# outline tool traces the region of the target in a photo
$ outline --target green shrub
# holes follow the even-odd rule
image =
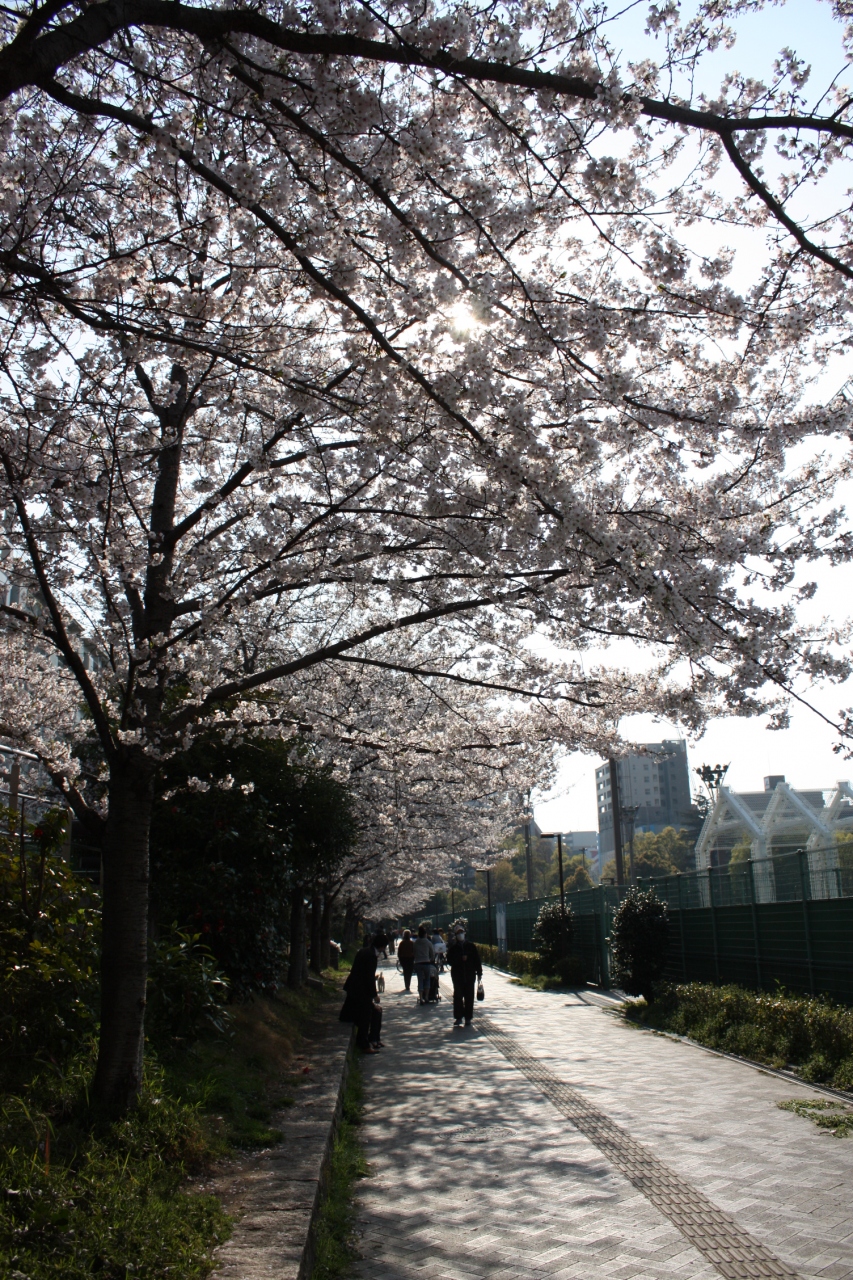
[[[520,975],[531,974],[536,974],[539,958],[536,952],[514,951],[507,953],[507,966],[510,972]]]
[[[571,954],[573,931],[573,919],[570,906],[563,911],[560,901],[550,901],[542,904],[532,934],[532,944],[541,961],[541,973],[558,973],[557,965]]]
[[[482,963],[506,969],[513,974],[524,977],[538,977],[543,976],[554,980],[557,985],[574,987],[586,985],[585,964],[579,956],[571,956],[565,957],[546,967],[538,953],[521,951],[507,952],[500,952],[497,947],[486,944],[477,944]]]
[[[228,982],[208,948],[200,943],[199,936],[182,930],[174,923],[169,935],[153,944],[149,958],[149,988],[146,1014],[147,1030],[156,1039],[192,1039],[206,1031],[224,1033],[230,1018],[224,1006],[228,993]]]
[[[583,960],[577,955],[570,955],[556,961],[553,967],[553,975],[563,987],[580,987],[586,985],[586,972]]]
[[[3,1045],[1,1085],[12,1090],[23,1086],[32,1072],[34,1062],[46,1059],[61,1061],[96,1029],[99,984],[100,896],[88,883],[77,878],[56,851],[64,840],[65,813],[57,810],[43,816],[38,826],[27,823],[22,846],[16,813],[0,808],[0,821],[10,833],[0,835],[0,990],[0,1041]]]
[[[642,995],[650,1004],[654,998],[654,987],[662,975],[665,964],[668,932],[668,917],[666,905],[653,891],[642,891],[632,888],[623,900],[614,916],[610,941],[614,964],[614,977],[628,995]]]
[[[653,1007],[636,1006],[627,1015],[650,1026],[688,1036],[703,1044],[776,1067],[795,1066],[805,1079],[841,1089],[853,1089],[853,1009],[838,1006],[820,998],[755,992],[732,985],[720,986],[693,983],[663,986]]]

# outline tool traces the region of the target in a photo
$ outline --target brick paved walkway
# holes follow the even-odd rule
[[[784,1098],[816,1096],[811,1089],[622,1023],[613,1013],[575,996],[531,992],[486,969],[486,1000],[472,1029],[453,1030],[451,1001],[421,1009],[402,990],[402,979],[388,966],[383,1055],[364,1060],[368,1084],[364,1135],[373,1176],[361,1184],[359,1211],[363,1279],[505,1280],[542,1275],[575,1280],[793,1280],[853,1280],[853,1139],[838,1140],[775,1105]]]

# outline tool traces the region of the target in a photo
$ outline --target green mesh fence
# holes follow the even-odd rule
[[[779,984],[791,990],[825,995],[853,1004],[853,871],[836,848],[786,853],[685,874],[638,881],[638,888],[653,889],[668,905],[670,917],[669,944],[665,977],[675,981],[731,982],[748,987],[774,990]],[[566,896],[574,917],[573,951],[584,959],[587,980],[606,988],[611,985],[611,962],[608,942],[613,915],[628,887],[601,885]],[[486,908],[465,911],[472,941],[497,945],[503,940],[507,951],[531,950],[531,934],[544,898],[492,906],[491,919]],[[449,913],[429,917],[433,926],[447,928],[457,916]],[[406,923],[415,928],[420,920],[416,917]]]

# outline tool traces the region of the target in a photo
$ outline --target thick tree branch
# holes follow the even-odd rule
[[[491,60],[455,57],[443,50],[429,55],[410,43],[371,40],[357,35],[299,31],[282,27],[256,11],[245,9],[207,9],[164,0],[106,0],[92,5],[66,23],[36,36],[25,26],[0,54],[0,97],[4,98],[21,88],[38,84],[78,57],[102,46],[120,30],[148,26],[192,34],[207,42],[224,40],[231,34],[252,35],[278,49],[306,56],[339,57],[439,70],[458,78],[504,85],[590,101],[601,95],[601,83],[595,78],[560,74]],[[853,140],[853,126],[833,117],[791,114],[729,117],[680,103],[629,94],[625,98],[638,101],[643,115],[718,134],[747,131],[806,130]]]
[[[430,677],[457,683],[473,687],[507,693],[535,700],[546,698],[550,701],[568,702],[585,707],[600,706],[600,702],[591,698],[585,699],[576,698],[566,694],[520,687],[508,684],[488,681],[436,669],[368,658],[350,654],[337,654],[335,660],[364,666],[368,666],[418,677]],[[587,682],[574,681],[579,685]],[[560,680],[561,685],[568,682]]]
[[[779,222],[787,229],[804,251],[822,261],[849,279],[853,279],[853,267],[808,238],[802,228],[788,215],[780,201],[774,196],[746,162],[730,134],[722,133],[721,138],[724,147],[732,162],[750,189],[759,197],[775,218]]]

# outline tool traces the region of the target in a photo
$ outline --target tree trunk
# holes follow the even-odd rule
[[[334,898],[326,892],[323,897],[323,903],[320,927],[320,949],[321,965],[323,969],[329,969],[331,965],[330,936],[331,932],[331,917]]]
[[[107,1111],[120,1114],[135,1103],[141,1087],[142,1075],[148,951],[147,932],[149,877],[149,832],[153,802],[153,772],[148,761],[135,752],[112,767],[109,790],[109,810],[103,837],[101,994],[101,1018],[98,1057],[93,1088],[94,1100]]]
[[[313,892],[311,902],[310,935],[310,968],[315,974],[320,974],[322,970],[322,934],[321,930],[322,912],[322,898],[319,893]]]
[[[358,916],[353,907],[351,902],[347,902],[344,920],[342,944],[345,948],[351,945],[357,940]]]
[[[287,981],[287,987],[298,990],[302,983],[302,975],[304,952],[304,914],[303,891],[301,887],[294,890],[291,904],[289,962]]]

